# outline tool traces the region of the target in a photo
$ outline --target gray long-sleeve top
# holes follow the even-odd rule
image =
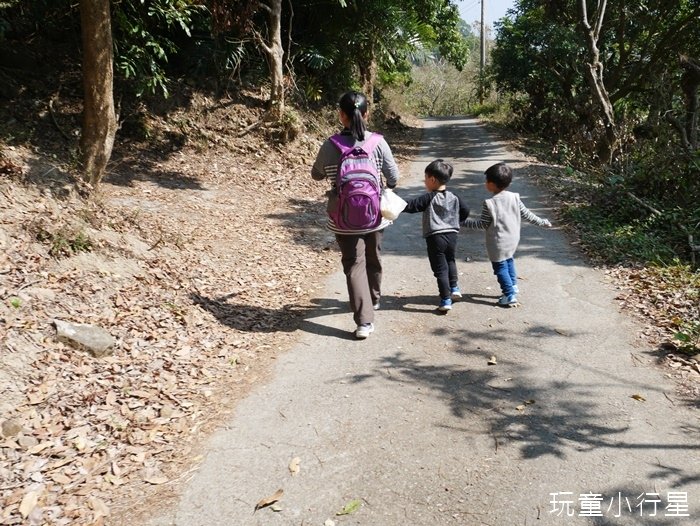
[[[551,226],[549,220],[538,217],[527,208],[520,199],[519,194],[504,190],[485,200],[482,209],[480,219],[467,219],[462,223],[464,227],[477,230],[485,230],[486,244],[487,253],[490,261],[495,262],[503,261],[513,257],[520,241],[521,218],[538,226]]]

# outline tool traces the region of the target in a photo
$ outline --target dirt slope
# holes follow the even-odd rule
[[[70,166],[21,147],[4,149],[0,191],[0,324],[3,352],[0,368],[0,421],[4,422],[0,443],[0,524],[96,524],[146,503],[148,498],[173,488],[196,458],[199,441],[252,385],[264,378],[279,352],[294,341],[300,315],[321,279],[337,265],[333,240],[323,228],[325,185],[310,180],[309,168],[321,139],[333,129],[331,122],[307,122],[294,142],[278,147],[263,128],[241,135],[261,113],[244,104],[215,104],[204,98],[194,101],[187,114],[150,125],[165,137],[177,133],[158,154],[136,141],[124,141],[111,163],[109,176],[96,199],[86,202],[71,190]],[[53,319],[94,325],[105,329],[118,341],[113,355],[98,359],[57,340]],[[416,127],[395,126],[390,130],[399,160],[406,159],[421,130]],[[174,131],[166,129],[174,122],[187,122]]]

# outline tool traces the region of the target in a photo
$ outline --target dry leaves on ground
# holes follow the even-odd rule
[[[116,160],[112,184],[105,184],[101,199],[89,204],[73,196],[56,197],[56,191],[0,179],[0,230],[0,321],[3,325],[2,345],[7,349],[0,370],[2,430],[0,442],[0,524],[123,524],[156,493],[178,482],[196,468],[198,442],[251,384],[264,376],[277,351],[291,344],[302,317],[318,307],[317,292],[321,278],[338,265],[332,236],[324,229],[324,184],[312,182],[307,171],[319,142],[317,137],[303,136],[287,150],[277,150],[254,136],[228,150],[185,150],[153,163],[141,155],[136,163]],[[118,342],[113,355],[97,359],[56,339],[54,318],[106,328]],[[17,151],[11,166],[21,166],[22,152]],[[420,130],[412,130],[408,137],[415,141]],[[130,516],[122,522],[122,512],[129,510]]]

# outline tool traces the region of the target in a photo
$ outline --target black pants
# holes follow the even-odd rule
[[[428,255],[432,271],[437,279],[439,294],[442,299],[451,298],[451,287],[457,287],[458,283],[458,277],[455,259],[455,253],[458,233],[453,232],[435,234],[427,237],[426,240]]]

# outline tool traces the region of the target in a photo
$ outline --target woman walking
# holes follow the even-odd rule
[[[313,180],[332,179],[335,183],[329,194],[329,218],[327,226],[335,234],[342,256],[342,264],[346,279],[350,303],[356,326],[355,335],[356,339],[366,339],[374,330],[374,313],[379,307],[382,277],[381,248],[383,230],[392,222],[380,217],[374,191],[381,191],[382,177],[386,180],[386,188],[395,188],[399,177],[398,169],[389,146],[382,136],[368,131],[366,125],[368,103],[364,94],[354,91],[348,91],[339,100],[339,118],[343,127],[342,131],[325,141],[319,151],[311,171]],[[376,171],[379,187],[375,190],[371,181],[372,177],[355,173],[363,171],[362,162],[368,162]],[[348,190],[338,187],[351,179],[358,190],[354,197],[349,197]],[[344,160],[355,154],[359,155],[348,163]],[[364,146],[366,157],[362,157]]]

